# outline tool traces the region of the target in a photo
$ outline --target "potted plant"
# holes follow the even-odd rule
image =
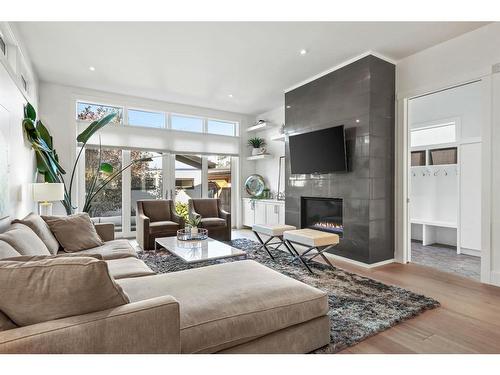
[[[188,219],[188,224],[191,230],[191,235],[197,235],[198,233],[198,226],[200,225],[201,221],[201,217],[199,216],[193,216]]]
[[[264,138],[258,137],[253,137],[248,140],[248,145],[253,147],[252,152],[252,156],[263,154],[267,151],[266,150],[264,146],[266,145]]]

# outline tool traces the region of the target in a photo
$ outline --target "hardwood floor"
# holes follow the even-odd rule
[[[417,264],[399,264],[395,263],[371,269],[368,269],[337,260],[333,260],[335,265],[351,272],[378,280],[387,284],[395,285],[436,299],[441,303],[441,307],[424,313],[417,317],[401,323],[362,342],[341,352],[345,354],[352,353],[500,353],[500,288],[482,284],[476,281]],[[234,231],[233,235],[253,239],[251,231]]]

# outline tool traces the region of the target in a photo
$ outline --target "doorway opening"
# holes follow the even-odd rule
[[[408,174],[410,247],[408,245],[408,261],[435,268],[445,272],[453,273],[479,281],[481,274],[481,211],[482,197],[481,180],[483,104],[481,80],[437,92],[413,98],[408,101],[408,127],[409,163]]]

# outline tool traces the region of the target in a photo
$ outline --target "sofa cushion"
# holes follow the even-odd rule
[[[103,245],[104,243],[97,233],[87,213],[79,213],[74,215],[64,216],[42,216],[63,248],[67,252],[76,252],[92,248]]]
[[[156,221],[158,222],[153,222],[149,224],[150,230],[150,234],[156,234],[161,233],[166,231],[170,231],[170,232],[180,228],[179,224],[175,222],[171,221]]]
[[[226,222],[224,219],[220,218],[202,218],[201,221],[201,223],[204,228],[217,227],[222,227],[226,226]]]
[[[181,325],[181,353],[196,353],[215,352],[232,346],[236,343],[242,343],[278,330],[325,315],[328,310],[327,294],[324,292],[272,270],[254,261],[247,260],[152,276],[117,280],[133,302],[164,295],[171,295],[179,301]]]
[[[137,277],[153,275],[155,274],[143,261],[133,257],[127,257],[129,258],[116,259],[107,261],[109,271],[111,275],[115,280],[119,279]]]
[[[11,226],[7,231],[0,235],[0,241],[6,242],[16,250],[21,255],[50,255],[50,253],[43,241],[27,226],[19,223],[16,223],[11,225]]]
[[[20,253],[15,250],[10,244],[2,240],[0,240],[0,259],[18,256],[20,256]]]
[[[42,218],[43,217],[33,213],[29,213],[25,218],[21,220],[17,219],[12,222],[15,223],[20,223],[25,225],[35,232],[35,233],[42,241],[44,243],[51,254],[57,254],[60,247],[60,245],[47,224]]]
[[[84,256],[88,254],[100,254],[104,260],[118,259],[130,257],[137,257],[136,251],[131,245],[129,241],[125,239],[119,239],[115,240],[106,242],[101,246],[90,249],[84,250],[76,253]]]
[[[0,332],[3,331],[18,327],[17,326],[17,325],[8,318],[5,314],[0,311]]]
[[[51,257],[35,261],[0,261],[0,310],[19,326],[24,326],[61,318],[104,310],[125,304],[129,302],[128,297],[110,276],[106,262],[90,257]]]

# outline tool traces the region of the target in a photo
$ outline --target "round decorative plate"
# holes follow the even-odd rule
[[[245,188],[248,194],[254,197],[260,196],[263,192],[265,188],[265,183],[263,177],[257,174],[253,174],[248,177],[245,182]]]

